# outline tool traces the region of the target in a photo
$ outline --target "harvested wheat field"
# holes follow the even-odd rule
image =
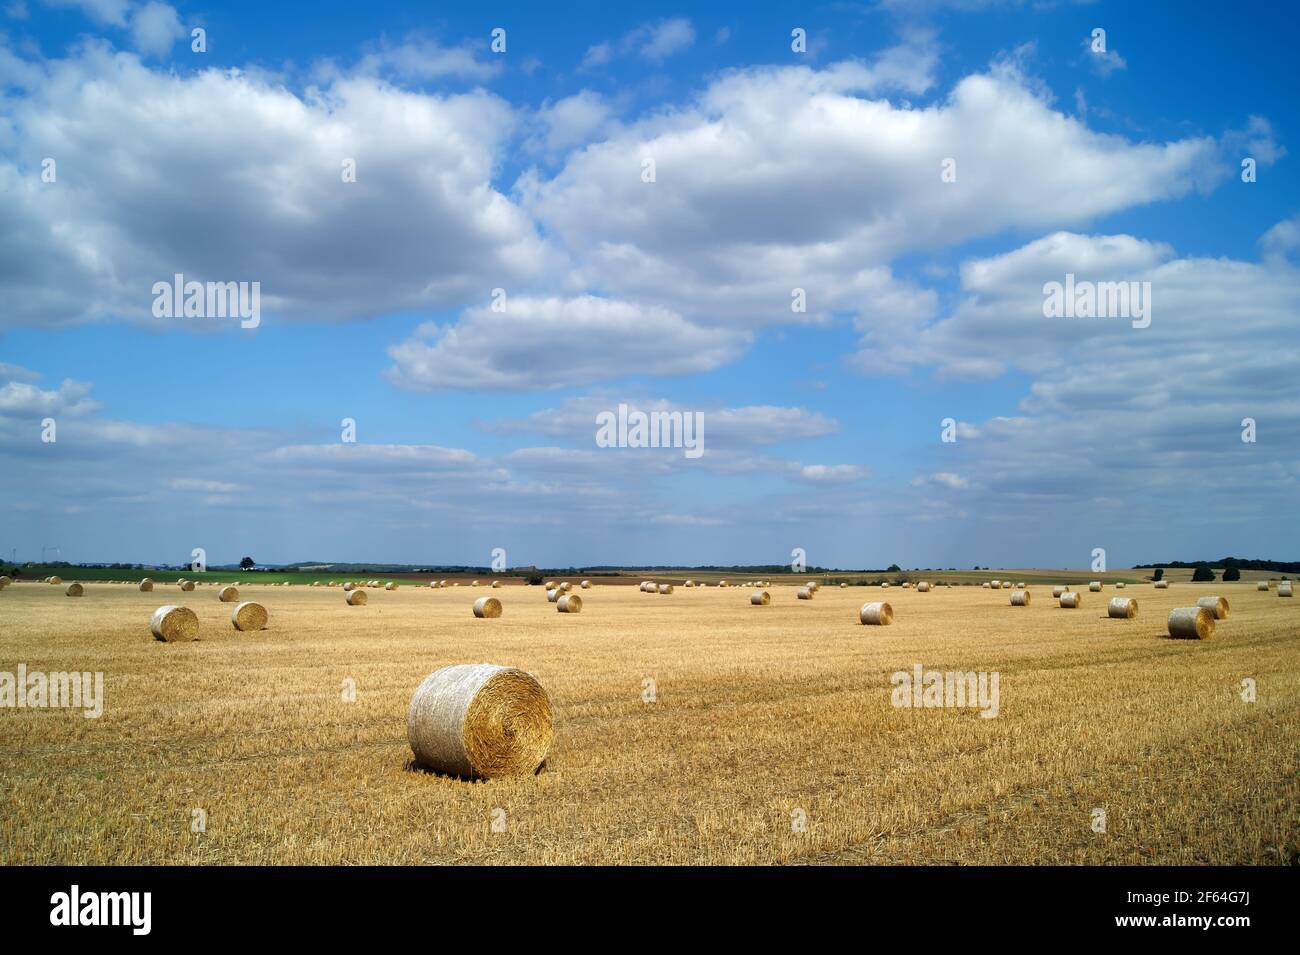
[[[1168,639],[1166,619],[1172,608],[1196,604],[1199,584],[1143,590],[1135,619],[1110,619],[1104,598],[1062,611],[1043,585],[1030,606],[1012,607],[1004,594],[973,586],[891,590],[892,625],[863,627],[857,615],[878,587],[826,588],[809,602],[788,585],[770,586],[771,604],[756,612],[748,588],[680,588],[671,600],[652,600],[634,587],[595,587],[578,614],[558,614],[540,586],[502,589],[503,616],[476,620],[468,591],[411,587],[373,592],[368,606],[350,607],[329,589],[240,587],[270,613],[267,630],[241,634],[212,593],[169,591],[165,600],[192,609],[200,622],[198,642],[160,642],[148,625],[162,599],[131,587],[88,582],[79,601],[50,586],[18,583],[0,593],[0,651],[31,671],[103,671],[103,716],[94,720],[68,708],[0,711],[0,863],[290,864],[433,863],[992,863],[1277,863],[1294,857],[1300,818],[1300,610],[1250,582],[1209,586],[1233,606],[1208,641]],[[413,691],[431,672],[448,664],[483,662],[518,667],[540,681],[553,709],[554,739],[543,769],[535,776],[470,782],[413,769],[406,717]],[[891,673],[927,669],[998,673],[998,715],[984,719],[977,708],[900,708],[891,704]],[[1097,808],[1107,813],[1104,834],[1089,825]],[[1254,680],[1258,699],[1243,701],[1244,680]]]

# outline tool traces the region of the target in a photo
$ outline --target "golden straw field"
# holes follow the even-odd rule
[[[1084,593],[1080,610],[1059,609],[1048,585],[1033,584],[1030,607],[1010,607],[1010,593],[965,586],[932,590],[824,587],[812,600],[797,600],[794,585],[773,586],[770,606],[750,605],[751,588],[683,588],[667,596],[601,583],[583,593],[581,614],[558,614],[540,587],[371,589],[367,606],[350,607],[339,588],[240,586],[241,599],[261,602],[271,614],[267,631],[237,633],[214,586],[183,593],[172,583],[143,594],[132,585],[89,582],[78,600],[54,586],[20,582],[0,592],[0,670],[103,671],[105,712],[96,720],[69,709],[0,709],[0,864],[354,864],[412,863],[655,864],[1074,864],[1276,864],[1296,857],[1300,813],[1300,603],[1255,590],[1255,582],[1127,586],[1141,607],[1135,620],[1105,618],[1113,586],[1088,594],[1086,571],[1060,576]],[[411,769],[405,714],[413,690],[433,669],[460,662],[491,662],[527,669],[548,690],[554,711],[555,741],[543,772],[527,778],[470,783]],[[1000,676],[999,714],[986,720],[973,709],[903,709],[891,705],[890,673],[921,663],[927,670],[996,671]],[[1208,642],[1166,639],[1166,613],[1208,594],[1226,595],[1232,610]],[[149,635],[150,614],[168,602],[190,607],[200,618],[200,641],[166,644]],[[884,598],[895,609],[892,627],[859,625],[859,605]],[[475,619],[472,600],[489,592],[504,604],[500,619]],[[1106,832],[1093,832],[1093,809],[1105,810]],[[1255,680],[1257,701],[1242,701],[1245,679]]]

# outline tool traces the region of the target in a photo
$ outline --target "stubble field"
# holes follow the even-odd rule
[[[662,597],[615,585],[584,591],[581,615],[559,615],[540,587],[509,586],[489,592],[506,606],[500,620],[472,618],[473,588],[373,590],[365,607],[348,607],[338,588],[245,586],[241,595],[269,608],[268,631],[236,633],[212,586],[185,593],[168,584],[144,594],[127,585],[88,583],[82,599],[66,598],[61,587],[22,582],[0,592],[0,671],[103,671],[105,711],[97,720],[67,709],[0,708],[0,863],[315,864],[454,863],[614,864],[1223,863],[1270,864],[1295,860],[1300,822],[1300,612],[1294,601],[1242,584],[1176,582],[1166,591],[1130,584],[1141,610],[1134,621],[1105,618],[1111,586],[1075,610],[1058,609],[1048,587],[1034,585],[1029,608],[1010,607],[1008,590],[824,588],[813,601],[797,600],[793,586],[773,587],[770,607],[752,607],[745,587],[683,589]],[[470,783],[412,770],[404,720],[411,692],[426,674],[448,663],[483,661],[531,671],[551,693],[556,740],[542,773],[523,779]],[[988,720],[973,709],[909,709],[892,706],[890,674],[920,664],[928,670],[997,671],[1000,712]],[[1209,592],[1227,596],[1233,609],[1209,642],[1165,639],[1167,612]],[[191,607],[202,621],[199,642],[163,645],[148,633],[149,613],[167,602]],[[879,598],[894,605],[892,627],[861,626],[856,608]],[[1241,698],[1246,679],[1255,681],[1256,701]],[[1105,832],[1094,832],[1097,809],[1105,811]]]

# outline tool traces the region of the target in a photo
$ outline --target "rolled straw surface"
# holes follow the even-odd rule
[[[234,628],[239,631],[259,631],[265,629],[269,618],[268,612],[261,604],[249,601],[240,603],[232,610],[231,621]]]
[[[196,640],[199,626],[196,614],[190,609],[172,605],[165,605],[155,610],[150,621],[151,632],[160,641],[170,642]]]
[[[501,601],[493,597],[481,597],[476,600],[473,606],[473,612],[475,617],[480,618],[499,618],[502,614],[502,606]]]
[[[886,602],[870,602],[861,606],[859,614],[860,622],[865,625],[888,625],[892,623],[893,614],[891,605]]]
[[[1203,607],[1195,606],[1174,609],[1169,614],[1167,623],[1170,637],[1182,639],[1208,639],[1214,634],[1215,620],[1213,612]]]

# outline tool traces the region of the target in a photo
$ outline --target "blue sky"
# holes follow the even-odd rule
[[[516,564],[786,562],[795,546],[825,566],[1086,566],[1102,546],[1111,565],[1228,555],[1293,558],[1300,441],[1298,198],[1288,147],[1296,122],[1291,18],[1266,8],[1235,17],[1210,4],[951,2],[646,6],[503,4],[431,11],[423,4],[200,7],[133,0],[0,1],[0,460],[15,492],[0,502],[0,556],[33,559],[53,544],[70,560],[180,561],[201,545],[213,561],[359,560],[486,564],[497,546]],[[694,461],[677,449],[597,448],[594,415],[622,404],[702,415],[707,453]],[[260,282],[261,323],[153,317],[151,285],[178,272],[196,280]],[[1151,282],[1152,320],[1044,318],[1042,286],[1069,273],[1094,282]],[[357,443],[340,442],[342,418],[357,420]],[[959,421],[955,443],[940,441],[942,419]],[[807,312],[791,313],[793,288],[806,290]],[[1257,181],[1241,182],[1242,158],[1256,160]],[[1241,441],[1243,417],[1257,421],[1257,441]],[[193,28],[206,30],[207,52],[191,51]],[[490,50],[492,29],[506,30],[505,53]],[[807,51],[791,50],[792,29],[806,30]],[[505,312],[490,309],[493,288],[507,291]],[[339,163],[351,158],[358,181],[343,183]],[[1106,30],[1105,52],[1089,48],[1094,28]]]

